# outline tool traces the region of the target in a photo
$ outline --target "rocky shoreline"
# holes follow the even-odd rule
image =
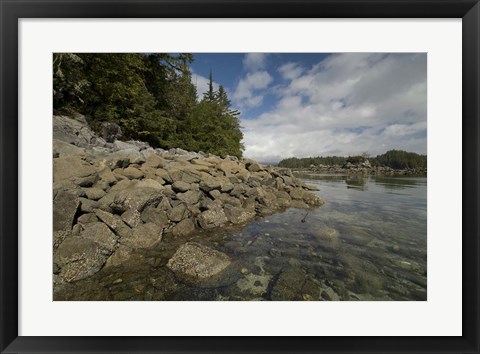
[[[180,237],[202,230],[210,230],[231,225],[241,225],[258,216],[267,215],[289,207],[308,209],[321,206],[324,202],[310,190],[314,189],[294,177],[290,169],[263,166],[256,161],[228,156],[224,158],[200,152],[190,152],[180,149],[154,149],[144,142],[132,141],[124,142],[120,140],[121,132],[116,126],[106,124],[101,138],[93,133],[82,115],[53,116],[53,278],[55,287],[67,283],[90,277],[105,267],[117,266],[126,261],[134,251],[151,249],[162,243],[162,239]],[[193,281],[212,276],[220,272],[230,264],[229,257],[208,247],[193,243],[186,243],[179,248],[165,266],[176,275]]]

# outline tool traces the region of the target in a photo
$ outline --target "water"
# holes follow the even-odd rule
[[[174,239],[166,237],[156,249],[134,254],[123,266],[105,268],[92,277],[58,289],[53,297],[57,300],[351,300],[389,301],[394,300],[427,300],[427,179],[422,177],[368,177],[314,174],[301,176],[304,181],[319,188],[318,193],[327,203],[320,208],[308,211],[291,208],[279,213],[254,220],[242,228],[227,228],[210,232],[199,232],[192,236]],[[195,241],[224,252],[232,258],[232,265],[219,275],[201,283],[194,284],[181,282],[165,265],[178,247],[186,241]]]

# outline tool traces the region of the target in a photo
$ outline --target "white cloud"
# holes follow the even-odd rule
[[[260,69],[264,69],[266,66],[267,59],[268,55],[267,53],[246,53],[243,59],[243,64],[246,70],[249,71],[255,71]]]
[[[244,130],[245,156],[264,161],[276,161],[283,158],[295,156],[300,157],[324,155],[346,155],[362,153],[366,151],[373,155],[379,154],[391,149],[401,149],[426,154],[427,102],[427,63],[425,54],[368,54],[346,53],[329,56],[307,70],[297,71],[295,65],[289,63],[279,68],[280,73],[290,82],[274,91],[279,95],[279,100],[275,108],[263,114],[256,119],[242,120]],[[253,98],[239,90],[239,97],[249,99]]]
[[[191,83],[196,87],[197,91],[197,99],[200,100],[202,99],[204,93],[208,92],[209,86],[209,79],[193,72],[192,71]],[[213,82],[213,87],[214,91],[217,91],[219,87],[219,84],[214,81]]]
[[[278,70],[281,74],[284,79],[291,80],[298,78],[302,73],[303,72],[303,68],[296,63],[287,63],[281,66],[280,66]]]
[[[250,107],[254,107],[259,105],[263,102],[263,98],[265,93],[263,92],[273,80],[269,73],[265,71],[257,71],[253,73],[248,73],[245,77],[240,80],[233,94],[233,98],[236,104],[237,104],[241,107],[245,106]]]

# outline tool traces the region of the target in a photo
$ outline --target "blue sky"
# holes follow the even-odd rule
[[[263,161],[274,162],[287,157],[297,157],[358,154],[366,152],[375,155],[391,149],[401,149],[425,154],[427,147],[427,57],[425,53],[403,53],[399,54],[371,53],[342,53],[336,54],[306,53],[197,53],[191,67],[193,74],[192,79],[200,96],[207,90],[208,77],[211,68],[216,88],[220,84],[226,88],[233,106],[241,111],[240,117],[244,135],[245,156]]]

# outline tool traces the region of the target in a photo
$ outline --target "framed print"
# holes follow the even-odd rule
[[[306,1],[190,1],[168,2],[6,1],[1,2],[2,29],[1,162],[1,352],[274,352],[425,352],[478,353],[478,188],[479,6],[477,1]]]

